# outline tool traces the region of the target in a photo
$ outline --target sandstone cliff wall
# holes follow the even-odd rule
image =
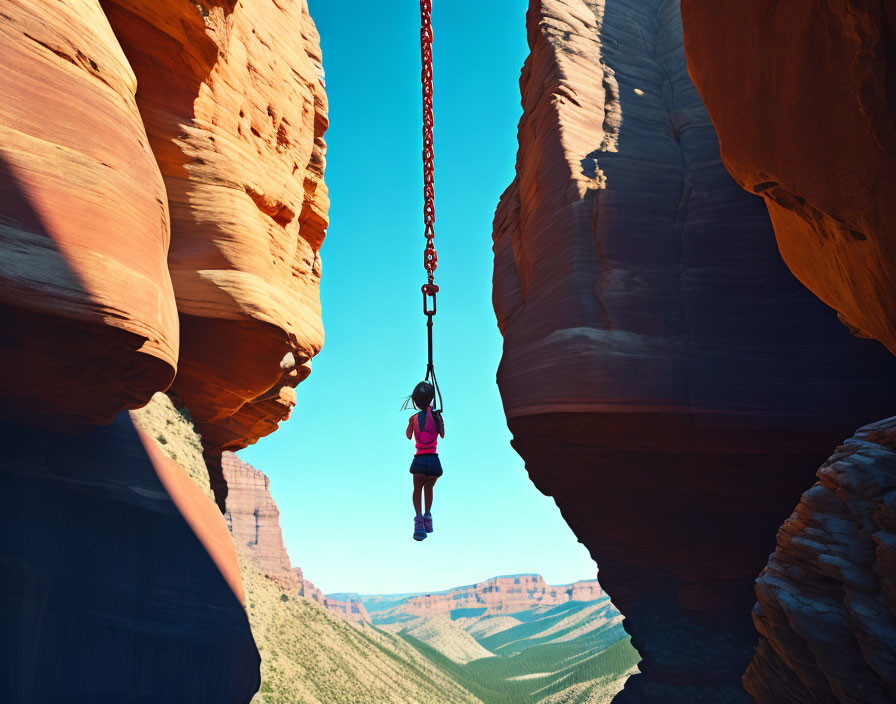
[[[3,432],[27,438],[38,452],[67,446],[59,431],[84,431],[138,407],[174,382],[177,400],[200,423],[217,499],[223,509],[227,493],[221,466],[221,449],[241,447],[274,430],[295,404],[294,387],[310,373],[310,360],[323,342],[317,286],[328,201],[323,180],[326,104],[317,34],[304,2],[96,0],[8,0],[0,14],[0,298],[5,334],[0,341],[0,414]],[[220,551],[232,546],[226,534],[204,532],[209,506],[189,497],[166,462],[131,465],[147,453],[109,430],[94,429],[70,442],[82,454],[25,461],[23,453],[3,468],[4,496],[16,499],[0,556],[7,567],[4,650],[20,652],[3,701],[122,700],[244,702],[258,687],[258,656],[239,600],[240,576]],[[68,521],[56,543],[32,538],[30,518],[52,508]],[[95,534],[96,555],[122,564],[116,576],[84,555],[78,538]],[[130,480],[147,511],[123,511],[115,487]],[[65,612],[101,615],[102,627],[58,617]],[[77,476],[78,481],[46,482],[53,473]],[[207,602],[195,604],[195,588],[207,590]]]
[[[601,582],[626,617],[626,626],[644,660],[617,701],[740,701],[746,697],[739,683],[757,638],[749,617],[753,582],[766,559],[776,532],[830,448],[860,425],[888,414],[896,379],[896,368],[877,343],[852,338],[830,310],[801,287],[780,258],[763,201],[742,191],[723,168],[713,127],[687,72],[678,3],[673,0],[532,0],[527,20],[531,54],[523,70],[517,177],[502,198],[495,219],[494,304],[505,347],[497,377],[514,443],[538,489],[554,497],[568,523],[601,566]]]
[[[777,548],[757,581],[758,602],[753,615],[761,639],[754,659],[743,682],[757,702],[869,702],[884,704],[896,699],[896,417],[861,428],[824,463],[818,473],[818,481],[802,497],[793,514],[778,531]]]
[[[302,569],[299,567],[292,567],[299,581],[299,595],[308,600],[323,604],[325,598],[321,590],[314,585],[310,580],[305,579]]]
[[[190,410],[208,450],[238,449],[273,431],[295,404],[294,387],[308,376],[311,360],[323,343],[318,287],[321,271],[319,252],[327,224],[328,197],[323,180],[327,108],[318,36],[305,2],[273,3],[266,0],[147,3],[143,0],[102,0],[102,4],[138,80],[137,103],[164,180],[171,212],[171,246],[168,259],[180,316],[182,343],[174,392]]]
[[[324,603],[325,608],[350,622],[358,624],[372,624],[373,622],[363,603],[358,600],[349,598],[344,600],[340,600],[325,598]]]
[[[292,566],[284,544],[279,519],[279,509],[270,492],[270,480],[265,474],[238,458],[234,453],[224,451],[222,459],[223,475],[229,489],[226,500],[224,517],[238,548],[254,562],[268,578],[278,582],[282,588],[317,604],[349,621],[360,623],[373,623],[364,606],[358,599],[347,598],[342,600],[328,598],[310,581],[305,578],[301,568]]]
[[[896,236],[896,203],[891,196],[896,186],[896,5],[880,0],[845,3],[785,3],[682,0],[688,68],[717,128],[724,164],[742,187],[765,198],[781,253],[790,268],[808,288],[833,307],[854,334],[878,339],[896,353]],[[892,528],[882,496],[893,482],[891,420],[862,429],[821,467],[818,483],[803,495],[794,514],[779,530],[778,547],[758,581],[754,620],[761,635],[760,647],[743,681],[757,702],[880,702],[896,700],[892,582],[896,580],[890,547]],[[892,415],[892,405],[880,414]]]
[[[689,70],[717,128],[724,163],[742,187],[765,198],[783,258],[799,279],[824,301],[839,311],[843,322],[860,335],[877,338],[896,354],[896,237],[893,233],[896,216],[896,72],[896,5],[888,0],[816,3],[809,0],[775,3],[762,0],[682,0]]]
[[[0,414],[7,419],[80,428],[110,421],[119,410],[144,405],[155,391],[166,388],[174,377],[178,352],[178,324],[171,281],[166,264],[169,236],[169,214],[165,189],[135,102],[136,78],[96,0],[65,3],[9,0],[0,19],[0,97],[0,313],[4,322],[0,345]]]
[[[267,476],[230,452],[225,452],[222,459],[224,478],[229,488],[224,515],[227,525],[231,532],[235,544],[259,565],[266,575],[288,587],[299,589],[299,580],[292,568],[283,540],[279,520],[279,510],[270,493],[269,487],[270,481]]]

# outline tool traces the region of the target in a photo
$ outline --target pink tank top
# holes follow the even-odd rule
[[[413,420],[414,434],[417,455],[426,454],[436,454],[438,437],[438,430],[436,422],[431,411],[428,407],[426,410],[426,417],[423,431],[419,427],[419,413],[415,415]]]

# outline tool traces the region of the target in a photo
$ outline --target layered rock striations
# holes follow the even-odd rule
[[[310,601],[314,602],[352,622],[371,623],[371,619],[360,600],[348,597],[344,599],[334,599],[327,597],[310,581],[305,578],[301,568],[292,566],[284,544],[279,519],[280,512],[270,492],[270,480],[265,474],[238,458],[234,453],[224,452],[222,458],[223,476],[229,489],[226,500],[224,517],[239,550],[249,557],[262,571],[266,577],[275,581],[284,589]]]
[[[411,596],[393,609],[393,613],[414,616],[432,616],[450,613],[457,609],[483,610],[483,614],[510,614],[540,606],[551,607],[574,601],[588,602],[607,598],[596,580],[581,581],[570,585],[549,586],[539,574],[529,575],[500,576],[478,583],[441,592]]]
[[[784,4],[682,1],[689,70],[717,127],[724,163],[741,186],[764,197],[784,260],[804,284],[840,313],[840,318],[856,335],[876,338],[896,353],[896,240],[892,233],[896,217],[896,205],[890,195],[896,188],[896,8],[884,1],[816,4],[798,1]],[[757,702],[882,702],[895,700],[894,651],[892,528],[886,495],[892,488],[892,420],[861,429],[821,467],[818,483],[807,491],[778,534],[778,547],[757,583],[758,604],[753,612],[761,644],[743,682]]]
[[[527,19],[531,53],[523,70],[517,177],[502,197],[495,219],[494,304],[505,347],[497,378],[515,445],[538,489],[554,497],[568,523],[601,566],[601,583],[626,617],[626,626],[643,658],[641,674],[631,679],[617,701],[739,701],[746,697],[739,683],[756,641],[749,615],[753,580],[763,566],[781,521],[788,515],[828,450],[857,426],[886,414],[896,383],[896,366],[877,343],[852,338],[833,313],[800,285],[781,260],[762,200],[742,191],[721,165],[714,129],[686,70],[678,3],[670,0],[611,1],[533,0]]]
[[[169,215],[165,189],[135,102],[136,78],[96,0],[73,3],[8,0],[0,17],[0,96],[0,287],[0,313],[4,322],[0,345],[0,414],[7,419],[76,429],[110,421],[119,410],[144,405],[155,391],[166,388],[174,377],[178,352],[178,321],[166,258],[169,240]]]
[[[896,67],[896,6],[888,0],[818,3],[807,0],[780,3],[734,0],[682,0],[688,67],[717,129],[724,163],[742,187],[765,198],[782,255],[796,276],[824,301],[839,311],[843,321],[859,335],[877,338],[896,354],[896,238],[893,234],[896,207]]]
[[[896,700],[896,417],[860,428],[818,470],[818,480],[802,497],[795,510],[778,532],[777,547],[757,581],[758,602],[752,615],[760,636],[759,648],[743,682],[756,702],[870,702],[882,704]]]
[[[231,532],[235,544],[257,563],[267,576],[289,587],[298,587],[299,578],[293,570],[283,540],[279,520],[279,510],[269,491],[269,478],[263,473],[241,460],[234,453],[224,452],[222,460],[224,478],[229,488],[224,515],[227,525]]]
[[[0,127],[7,133],[0,159],[3,254],[0,301],[13,325],[0,350],[5,370],[2,389],[8,415],[76,424],[107,422],[121,408],[142,406],[155,391],[166,389],[178,371],[175,393],[192,412],[212,453],[242,447],[273,431],[295,404],[295,386],[306,378],[323,339],[318,290],[321,268],[319,252],[327,224],[328,194],[323,180],[327,110],[318,37],[305,2],[281,4],[261,0],[148,3],[143,0],[85,0],[79,7],[14,0],[0,23],[0,51],[5,59]]]
[[[327,224],[328,193],[323,181],[327,109],[318,36],[305,2],[274,3],[264,0],[147,3],[143,0],[102,0],[103,7],[138,80],[137,103],[165,182],[171,214],[172,243],[168,257],[180,317],[181,351],[174,393],[189,408],[211,456],[223,449],[238,449],[273,431],[296,403],[294,387],[310,373],[310,361],[323,344],[318,287],[321,271],[319,252]]]
[[[175,396],[200,424],[218,503],[223,507],[227,492],[221,462],[222,448],[243,446],[274,430],[295,404],[295,386],[310,373],[310,360],[323,343],[317,287],[328,200],[323,178],[326,105],[317,35],[304,2],[93,0],[66,3],[8,0],[0,13],[0,136],[0,303],[6,331],[0,343],[0,413],[4,437],[31,444],[33,459],[19,442],[16,457],[3,465],[3,497],[14,502],[0,555],[9,575],[4,588],[4,651],[16,652],[3,701],[122,700],[135,697],[155,701],[246,701],[258,687],[258,658],[239,599],[240,582],[227,547],[232,545],[210,518],[209,507],[184,488],[182,468],[150,458],[121,427],[122,409],[139,407],[177,378]],[[35,518],[48,512],[55,541],[38,538],[48,530]],[[104,556],[116,563],[116,575],[95,560]],[[59,432],[88,432],[67,441]],[[94,428],[115,418],[115,430]],[[86,558],[82,540],[94,540]],[[197,605],[194,589],[205,592]]]
[[[321,590],[314,585],[310,580],[305,579],[302,569],[299,567],[292,567],[299,581],[299,589],[298,594],[307,600],[316,602],[320,604],[324,603],[325,598]]]

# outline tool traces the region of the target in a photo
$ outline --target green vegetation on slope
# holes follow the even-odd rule
[[[562,640],[569,636],[574,636],[582,629],[602,630],[602,641],[606,646],[626,636],[620,627],[615,627],[618,623],[617,612],[608,598],[597,602],[571,602],[543,611],[535,609],[512,615],[524,623],[489,635],[480,636],[479,639],[483,646],[498,655],[508,656],[539,644]]]
[[[574,642],[562,648],[557,645],[538,646],[511,657],[486,658],[465,664],[456,663],[426,644],[410,636],[403,636],[423,654],[486,704],[522,704],[526,702],[600,704],[608,703],[622,687],[626,678],[637,664],[639,657],[627,638],[617,641],[606,649],[582,656]]]
[[[480,701],[424,656],[403,638],[376,629],[357,627],[317,605],[286,592],[276,583],[266,578],[251,559],[237,549],[246,597],[247,612],[254,637],[262,658],[262,686],[253,701],[257,704],[474,704]],[[147,406],[131,413],[135,423],[156,440],[163,452],[182,466],[211,499],[211,492],[199,437],[186,417],[177,411],[167,396],[157,393]]]
[[[174,406],[170,398],[165,393],[156,393],[147,405],[130,413],[133,422],[148,435],[154,439],[164,454],[180,465],[207,496],[213,499],[213,494],[211,490],[200,437],[191,423]]]
[[[400,634],[463,686],[488,704],[602,704],[610,701],[621,688],[640,658],[621,627],[621,616],[608,598],[590,602],[572,602],[552,607],[540,606],[514,613],[485,614],[483,609],[456,609],[450,616],[412,617],[399,608],[373,616],[376,624]],[[470,660],[471,648],[462,648],[458,634],[474,640],[494,656]]]
[[[239,554],[250,624],[262,658],[262,688],[253,700],[257,704],[442,704],[483,702],[487,704],[603,704],[610,701],[639,661],[609,601],[570,603],[551,608],[537,608],[508,615],[487,616],[484,609],[461,609],[437,619],[392,618],[385,612],[380,618],[400,634],[352,624],[316,605],[284,591],[279,584],[267,579],[247,555]],[[157,442],[164,453],[180,464],[210,498],[211,494],[200,440],[189,420],[175,409],[166,395],[158,393],[146,407],[132,413],[135,422]],[[393,606],[399,602],[384,600],[384,605]],[[479,657],[490,652],[494,657]]]
[[[480,701],[400,637],[371,628],[360,628],[308,601],[288,595],[287,602],[281,599],[284,592],[256,568],[249,558],[240,558],[251,626],[262,657],[262,689],[253,701],[274,704],[318,703],[323,704],[390,703],[439,704],[475,702]]]

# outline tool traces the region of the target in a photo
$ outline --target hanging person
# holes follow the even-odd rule
[[[443,472],[437,452],[438,438],[445,435],[441,411],[432,409],[435,392],[434,386],[426,381],[418,383],[409,399],[418,411],[409,420],[406,432],[407,439],[415,439],[416,453],[410,467],[410,472],[413,477],[413,490],[412,499],[415,511],[413,539],[423,541],[433,530],[431,510],[432,506],[434,485]],[[425,513],[423,509],[422,500],[425,501]]]
[[[413,501],[415,512],[413,539],[422,541],[433,531],[431,511],[434,485],[443,472],[436,449],[439,436],[444,438],[444,424],[442,418],[443,402],[433,364],[433,317],[436,313],[436,298],[439,288],[434,282],[434,274],[437,267],[438,257],[434,244],[435,202],[434,195],[433,94],[432,48],[433,36],[431,20],[432,0],[420,0],[421,20],[421,72],[423,107],[423,152],[424,201],[423,206],[425,247],[423,263],[428,282],[421,287],[423,298],[423,312],[427,319],[427,336],[428,358],[425,379],[419,383],[405,403],[404,410],[411,401],[418,412],[410,418],[406,433],[408,439],[415,438],[416,453],[410,469],[413,479]],[[425,499],[425,513],[421,503]]]

